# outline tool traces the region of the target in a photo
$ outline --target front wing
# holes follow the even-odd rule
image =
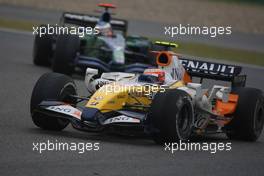
[[[145,115],[145,114],[134,112],[124,110],[116,111],[114,112],[112,116],[107,115],[103,115],[105,114],[99,112],[99,110],[94,111],[94,109],[90,109],[85,107],[79,108],[73,106],[69,104],[63,103],[65,102],[51,101],[42,101],[34,112],[35,113],[40,113],[44,114],[53,118],[57,118],[66,119],[70,121],[74,126],[84,126],[88,127],[93,128],[112,125],[142,125]]]

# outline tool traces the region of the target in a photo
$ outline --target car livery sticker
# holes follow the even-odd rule
[[[82,112],[80,110],[69,105],[60,105],[56,106],[50,106],[45,109],[60,113],[64,114],[69,115],[78,119],[81,120],[81,116]]]
[[[117,117],[110,118],[104,121],[103,124],[119,123],[140,123],[140,120],[138,119],[133,118],[123,115],[119,115],[121,116],[115,116]]]

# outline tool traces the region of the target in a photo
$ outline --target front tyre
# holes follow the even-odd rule
[[[76,100],[70,97],[69,95],[77,95],[76,88],[75,84],[71,78],[62,74],[56,73],[46,73],[40,77],[35,86],[32,93],[30,105],[30,110],[33,122],[35,125],[43,129],[52,130],[58,131],[63,129],[69,124],[68,120],[51,117],[43,114],[36,111],[38,107],[38,106],[41,102],[46,100],[61,101],[72,104],[76,104]]]
[[[157,93],[151,105],[150,112],[148,116],[152,126],[158,131],[152,135],[155,142],[159,144],[166,142],[178,142],[179,140],[186,141],[190,138],[192,132],[194,117],[194,112],[192,103],[191,98],[187,93],[181,90],[174,89],[165,91],[164,93]]]
[[[54,57],[52,63],[52,68],[54,72],[61,73],[68,75],[70,75],[73,73],[74,69],[74,61],[80,48],[80,40],[78,36],[76,35],[68,35],[64,34],[66,35],[59,35],[57,39],[55,53],[54,52]]]

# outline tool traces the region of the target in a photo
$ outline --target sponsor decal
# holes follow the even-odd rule
[[[103,97],[102,96],[99,96],[92,98],[97,101],[99,101],[103,99]]]
[[[99,19],[96,17],[84,15],[71,14],[67,13],[63,15],[65,16],[64,17],[75,20],[81,20],[86,21],[97,22]]]
[[[91,102],[90,104],[91,106],[95,106],[100,103],[96,101],[97,102]]]
[[[81,118],[81,116],[82,112],[80,110],[73,107],[69,105],[60,105],[56,106],[50,106],[45,109],[60,113],[64,114],[69,115],[76,118],[80,120]]]
[[[78,20],[90,22],[98,22],[99,20],[99,18],[94,16],[82,15],[67,13],[66,14],[65,12],[64,17],[67,18],[74,20]],[[125,25],[125,22],[120,20],[112,20],[109,22],[113,25]]]
[[[133,118],[123,115],[119,115],[121,116],[118,116],[111,118],[108,119],[103,122],[104,124],[119,123],[140,123],[140,120],[138,119]]]
[[[97,82],[96,87],[100,87],[99,88],[104,86],[105,85],[110,84],[108,83],[112,83],[110,81],[106,80],[97,80]]]
[[[235,66],[222,64],[217,63],[213,63],[200,61],[190,60],[180,59],[180,61],[186,70],[189,71],[200,73],[215,74],[215,75],[219,74],[225,76],[229,76],[234,74],[235,72]]]

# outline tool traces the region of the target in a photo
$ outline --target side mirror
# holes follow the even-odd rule
[[[94,81],[93,76],[97,75],[99,71],[97,70],[99,69],[88,68],[87,67],[85,76],[85,80],[84,82],[86,87],[88,91],[89,92],[91,93],[95,91],[93,90],[95,90],[93,85],[92,84],[93,79]]]
[[[97,75],[98,73],[98,69],[88,68],[86,70],[86,75]]]

